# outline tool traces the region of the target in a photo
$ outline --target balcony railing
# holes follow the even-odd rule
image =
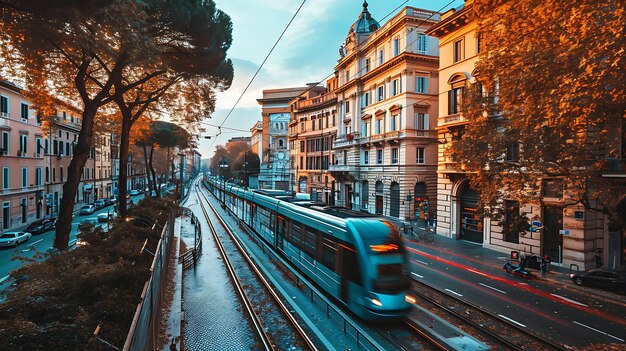
[[[333,165],[329,165],[329,171],[334,172],[357,172],[359,171],[361,166],[360,165],[350,164],[335,164]]]
[[[360,138],[360,133],[351,133],[349,134],[340,135],[335,139],[334,144],[334,148],[338,148],[345,147],[353,145],[357,145]]]
[[[323,104],[336,98],[335,94],[333,93],[328,93],[330,94],[326,94],[303,100],[297,102],[296,107],[298,110]]]
[[[36,191],[43,191],[44,189],[44,185],[33,185],[29,186],[23,187],[10,188],[6,188],[0,189],[0,194],[4,195],[26,193]]]
[[[463,116],[460,114],[455,114],[451,115],[445,116],[438,118],[438,126],[444,126],[449,124],[453,124],[466,123],[467,119]]]

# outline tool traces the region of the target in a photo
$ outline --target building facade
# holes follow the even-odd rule
[[[606,216],[598,212],[586,210],[583,206],[567,205],[567,190],[558,179],[542,180],[542,204],[523,204],[503,199],[503,205],[514,214],[523,214],[541,224],[541,229],[519,233],[506,230],[507,215],[500,221],[493,221],[479,213],[478,206],[480,189],[473,189],[462,167],[446,153],[450,141],[460,138],[467,123],[460,109],[465,85],[476,82],[475,64],[479,58],[481,46],[477,22],[470,17],[472,1],[468,0],[463,7],[450,10],[442,14],[441,21],[428,30],[428,34],[438,37],[441,56],[439,72],[439,115],[437,121],[438,138],[441,142],[438,149],[437,233],[449,237],[476,242],[484,247],[507,253],[514,250],[527,254],[548,255],[554,263],[566,266],[573,264],[585,271],[600,264],[617,269],[626,262],[626,233],[610,223]],[[609,168],[603,175],[616,181],[616,186],[623,183],[626,177],[624,157],[624,134],[621,130],[621,142],[617,158],[607,160]]]
[[[335,162],[329,167],[337,183],[336,204],[357,210],[411,220],[425,220],[431,217],[437,201],[436,194],[437,141],[435,129],[437,112],[438,52],[438,39],[425,34],[426,29],[438,21],[439,15],[433,12],[406,6],[381,27],[372,17],[364,2],[364,8],[356,23],[352,26],[344,44],[340,49],[340,58],[335,69],[338,74],[338,86],[336,90],[338,114],[337,137],[334,142]]]
[[[0,156],[1,183],[0,201],[2,208],[2,218],[1,227],[3,231],[16,228],[43,217],[45,213],[44,201],[45,197],[43,172],[45,165],[44,154],[37,149],[37,145],[42,145],[43,135],[38,118],[30,107],[30,103],[23,97],[20,88],[7,81],[0,81],[0,129],[2,134]]]
[[[329,170],[329,166],[334,163],[335,157],[332,147],[337,134],[337,99],[335,94],[338,78],[336,77],[326,81],[326,91],[312,90],[292,101],[291,106],[292,111],[289,126],[289,133],[291,188],[298,192],[310,194],[313,202],[334,205],[336,183]]]
[[[288,190],[290,185],[290,165],[288,143],[288,126],[290,119],[290,102],[295,98],[299,96],[309,89],[309,87],[299,87],[295,88],[287,88],[263,90],[263,98],[257,100],[261,107],[262,111],[262,136],[260,141],[261,149],[261,165],[258,179],[260,188],[265,189],[275,189]],[[311,90],[323,90],[323,87],[315,87]]]

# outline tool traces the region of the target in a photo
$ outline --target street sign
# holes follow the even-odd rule
[[[570,235],[570,231],[568,230],[561,230],[560,229],[559,234],[564,235]]]
[[[543,227],[541,222],[539,221],[532,221],[531,224],[531,226],[536,228],[537,229],[542,229]]]

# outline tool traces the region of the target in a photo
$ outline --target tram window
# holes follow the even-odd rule
[[[328,268],[335,271],[335,265],[337,249],[337,244],[334,242],[326,238],[322,239],[322,244],[321,263]]]
[[[304,238],[304,244],[303,251],[313,258],[316,258],[316,253],[317,239],[316,230],[312,228],[308,227],[304,227],[306,228]]]
[[[299,249],[303,249],[303,238],[302,229],[301,225],[295,222],[292,222],[292,227],[290,240],[293,245]]]

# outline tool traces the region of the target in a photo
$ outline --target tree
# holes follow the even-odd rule
[[[542,1],[476,0],[471,5],[480,27],[481,53],[475,70],[477,83],[466,86],[463,98],[463,115],[469,122],[458,139],[452,142],[450,152],[468,173],[473,187],[481,190],[481,202],[490,215],[498,216],[502,210],[501,200],[504,196],[525,203],[542,203],[542,189],[555,184],[565,190],[564,205],[579,204],[615,217],[617,196],[624,192],[615,190],[616,184],[602,176],[612,158],[626,159],[625,127],[626,97],[626,39],[624,29],[626,2],[615,0],[601,2],[586,0],[565,3],[555,0]]]
[[[144,131],[142,136],[134,144],[143,148],[143,152],[150,189],[155,191],[156,197],[160,196],[155,169],[153,165],[153,159],[155,148],[168,148],[177,147],[180,149],[184,149],[188,148],[191,142],[191,136],[185,129],[175,124],[163,121],[153,121],[147,125],[147,131]]]
[[[221,145],[217,145],[214,155],[211,160],[211,167],[216,171],[218,176],[224,175],[226,179],[236,178],[241,180],[244,185],[248,186],[248,176],[259,172],[260,168],[260,163],[258,155],[250,150],[249,143],[241,141],[243,142],[229,142],[225,147]],[[220,168],[220,162],[224,161],[228,164],[228,168]]]
[[[120,146],[120,209],[125,212],[126,172],[130,129],[135,121],[156,101],[168,101],[165,105],[176,118],[191,120],[206,116],[214,109],[214,87],[227,88],[232,80],[232,63],[224,58],[231,41],[231,25],[228,16],[216,9],[212,1],[191,0],[167,1],[152,0],[84,1],[7,0],[0,2],[0,53],[10,70],[2,69],[28,88],[28,96],[42,116],[50,116],[54,105],[54,97],[81,105],[83,110],[82,126],[64,187],[54,246],[59,249],[67,248],[74,200],[83,168],[93,142],[93,124],[99,109],[113,101],[120,110],[121,119]]]
[[[226,53],[232,42],[232,25],[228,16],[217,9],[213,1],[197,0],[164,1],[154,0],[143,2],[145,21],[130,35],[141,35],[142,39],[141,51],[137,52],[134,48],[124,46],[121,51],[128,52],[131,62],[123,76],[118,77],[114,83],[115,90],[114,101],[121,113],[120,168],[119,199],[121,216],[125,216],[126,186],[126,168],[129,145],[129,133],[134,123],[142,116],[155,108],[169,110],[176,119],[190,124],[209,115],[215,108],[214,88],[224,89],[230,86],[233,76],[232,62],[226,58]]]

